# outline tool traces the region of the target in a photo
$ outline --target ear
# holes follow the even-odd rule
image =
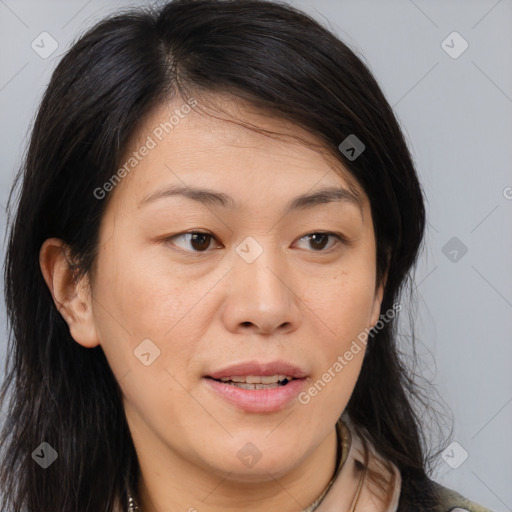
[[[380,316],[380,311],[384,293],[388,272],[387,274],[387,270],[381,281],[376,287],[373,305],[372,304],[371,320],[370,327],[374,327],[378,321]]]
[[[41,247],[39,257],[40,266],[43,276],[58,310],[68,325],[71,335],[76,342],[85,347],[90,348],[99,345],[99,338],[95,327],[88,276],[83,277],[77,281],[71,262],[69,247],[61,240],[57,238],[48,238]]]
[[[384,269],[381,279],[379,281],[377,276],[375,291],[374,302],[372,306],[371,319],[370,323],[370,327],[373,328],[379,320],[381,306],[386,285],[388,278],[391,260],[392,252],[390,248],[386,247],[384,250],[384,261],[383,265]]]

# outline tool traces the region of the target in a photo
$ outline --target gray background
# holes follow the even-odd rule
[[[297,0],[290,3],[306,10],[331,28],[366,61],[396,112],[410,146],[428,198],[428,230],[426,245],[415,278],[418,301],[416,328],[425,377],[432,380],[454,415],[454,445],[440,457],[434,476],[437,481],[496,511],[512,511],[512,371],[512,167],[512,0],[451,1],[403,0]],[[115,11],[118,7],[145,3],[133,1],[42,1],[0,0],[0,105],[1,113],[0,229],[4,230],[6,196],[26,143],[35,110],[54,67],[72,40],[98,19]],[[43,60],[30,46],[46,30],[60,45],[50,57]],[[0,312],[1,324],[0,357],[2,364],[5,356],[5,315],[2,301]],[[463,41],[452,37],[441,43],[456,30],[470,47],[455,59],[445,51],[458,52]]]

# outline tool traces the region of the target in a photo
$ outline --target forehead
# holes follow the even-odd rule
[[[135,196],[138,203],[152,193],[155,185],[173,185],[181,188],[194,187],[224,190],[231,196],[253,192],[272,196],[277,190],[295,195],[319,188],[334,187],[345,189],[359,199],[363,208],[367,199],[363,189],[335,156],[328,150],[320,139],[290,121],[275,117],[261,111],[250,104],[227,96],[194,97],[194,108],[189,107],[192,102],[179,99],[158,106],[145,118],[132,138],[120,166],[128,167],[133,166],[116,189],[116,194]]]

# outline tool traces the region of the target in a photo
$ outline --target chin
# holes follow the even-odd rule
[[[277,450],[267,442],[263,447],[263,440],[258,444],[257,440],[254,444],[249,441],[235,442],[236,448],[227,447],[217,455],[213,454],[205,461],[211,470],[224,474],[230,474],[229,480],[243,482],[261,482],[270,481],[285,475],[300,463],[304,454],[296,452],[297,443],[291,442],[283,443],[282,448]]]

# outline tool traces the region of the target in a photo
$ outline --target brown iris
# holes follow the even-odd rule
[[[312,244],[313,249],[323,249],[325,246],[329,238],[329,234],[323,233],[316,233],[308,236],[309,239]],[[318,242],[320,246],[316,245]],[[319,241],[321,240],[323,241],[319,243]]]
[[[208,249],[211,239],[211,235],[204,233],[192,233],[190,241],[191,245],[195,250],[202,251]]]

